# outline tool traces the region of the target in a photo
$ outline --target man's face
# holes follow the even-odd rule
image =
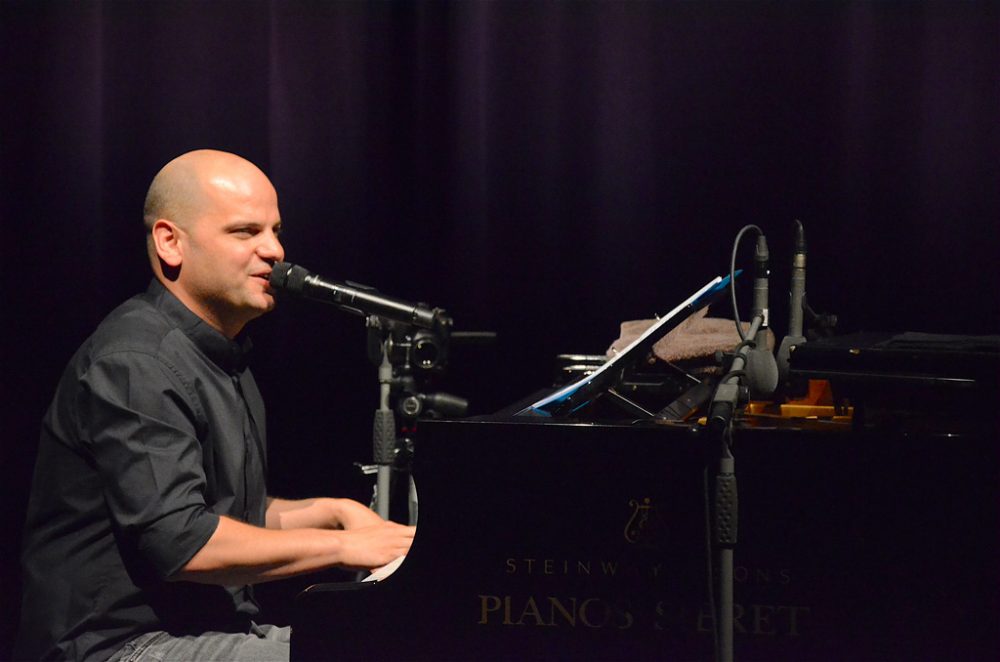
[[[196,308],[194,312],[227,335],[233,336],[250,320],[272,309],[276,302],[268,281],[272,264],[284,259],[284,251],[278,239],[281,224],[274,187],[259,170],[214,176],[206,181],[204,203],[182,231],[184,246],[179,281],[189,298],[185,303]]]

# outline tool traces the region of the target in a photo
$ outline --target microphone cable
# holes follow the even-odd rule
[[[741,229],[736,236],[731,253],[730,272],[729,274],[730,278],[729,286],[733,315],[738,333],[742,342],[747,340],[746,335],[742,328],[736,299],[735,286],[735,265],[738,248],[743,235],[748,231],[752,230],[756,232],[758,236],[763,236],[763,232],[759,226],[752,224],[748,224]]]

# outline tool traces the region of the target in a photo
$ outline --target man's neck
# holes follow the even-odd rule
[[[156,274],[157,277],[166,289],[172,293],[180,302],[194,314],[211,327],[231,340],[239,334],[245,326],[248,320],[229,320],[219,314],[209,306],[198,300],[173,281]]]

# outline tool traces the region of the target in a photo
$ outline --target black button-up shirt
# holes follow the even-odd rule
[[[233,341],[211,328],[154,279],[147,291],[114,310],[75,354],[64,373],[43,423],[25,533],[23,602],[18,655],[37,657],[104,660],[131,638],[144,631],[164,629],[176,632],[235,631],[244,629],[258,608],[248,587],[222,587],[164,580],[182,568],[213,534],[223,514],[263,527],[266,506],[265,475],[266,441],[263,401],[246,363],[249,340]]]

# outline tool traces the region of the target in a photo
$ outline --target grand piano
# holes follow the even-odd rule
[[[613,398],[604,398],[606,409],[548,418],[512,416],[522,405],[480,419],[420,421],[412,469],[419,496],[419,520],[412,550],[396,571],[382,581],[316,584],[297,596],[293,617],[292,660],[711,660],[714,656],[705,470],[712,465],[713,434],[697,421],[614,415]],[[994,660],[1000,648],[1000,614],[997,551],[998,496],[997,339],[934,338],[917,334],[841,337],[804,345],[793,363],[793,376],[827,382],[838,402],[831,415],[791,415],[748,407],[735,421],[732,445],[739,485],[738,541],[734,553],[734,650],[738,660]]]

